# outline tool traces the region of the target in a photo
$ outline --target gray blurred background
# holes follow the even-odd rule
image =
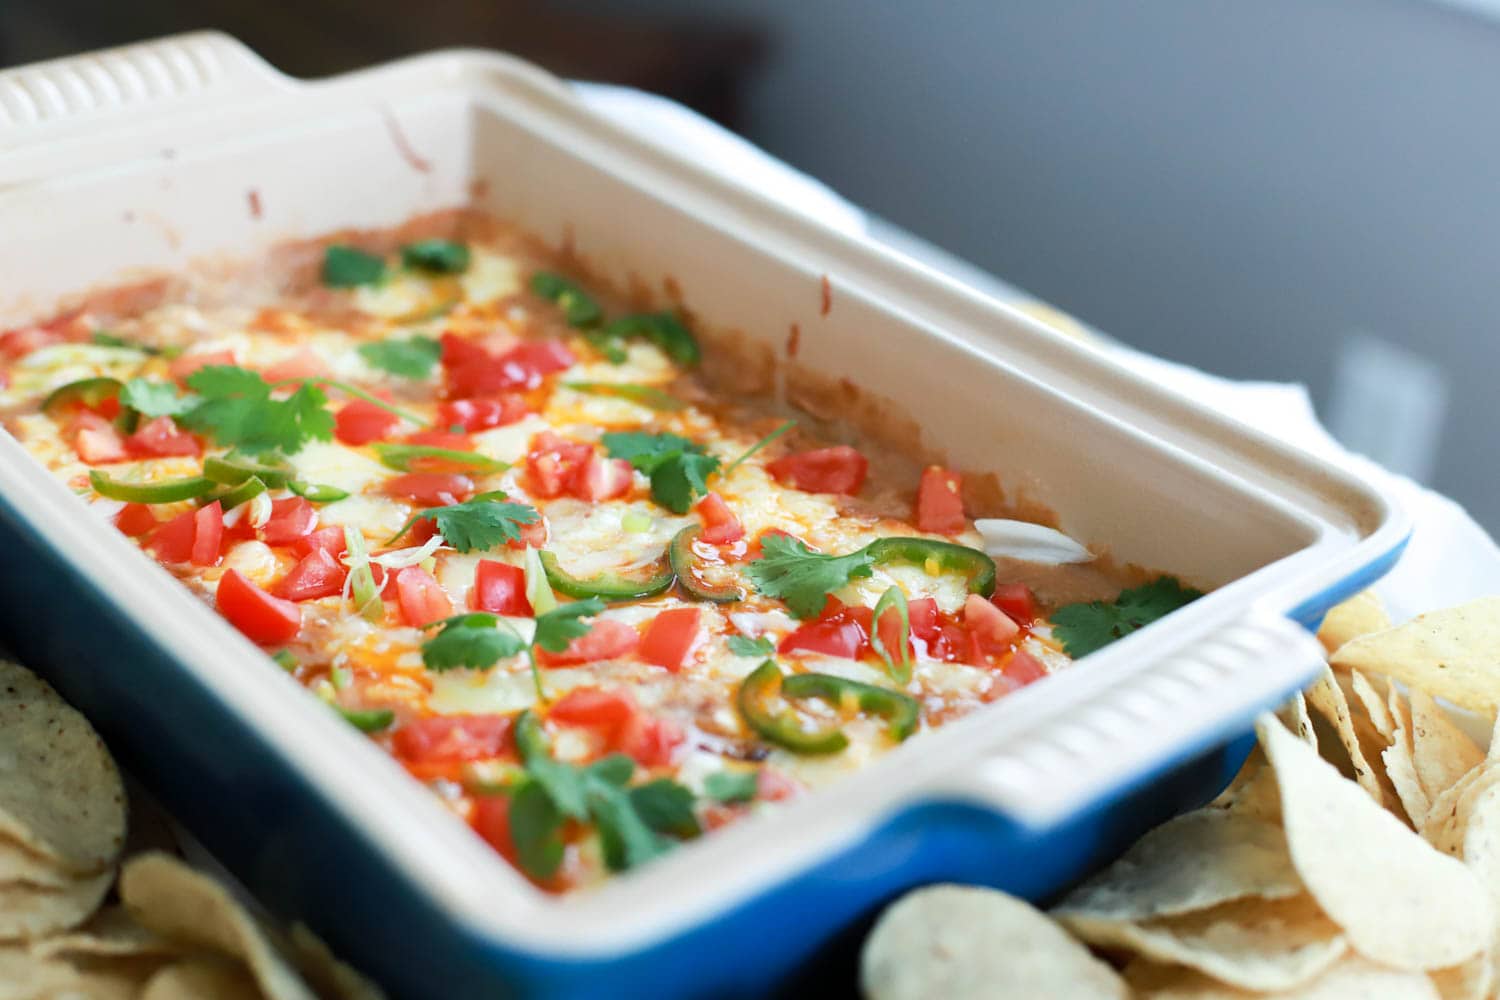
[[[568,76],[618,82],[663,93],[703,111],[893,223],[1065,309],[1133,346],[1229,376],[1306,382],[1325,421],[1345,443],[1458,498],[1488,527],[1500,527],[1500,477],[1491,443],[1500,420],[1500,339],[1492,330],[1500,308],[1500,5],[1412,0],[1067,0],[884,2],[869,0],[641,0],[617,3],[433,0],[419,17],[397,0],[136,0],[3,0],[0,4],[0,62],[14,63],[192,28],[219,27],[239,36],[287,71],[313,76],[444,44],[508,48]]]

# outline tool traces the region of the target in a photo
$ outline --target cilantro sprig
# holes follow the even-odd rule
[[[327,397],[317,386],[303,380],[288,398],[278,399],[272,397],[273,386],[255,372],[235,366],[211,365],[200,369],[188,377],[187,384],[199,398],[192,407],[177,415],[178,421],[190,429],[212,435],[218,444],[254,454],[270,451],[294,454],[309,440],[331,440],[335,417],[326,409]],[[165,402],[165,394],[159,394],[157,403]]]
[[[652,497],[660,505],[677,514],[686,514],[698,497],[708,492],[707,477],[719,468],[719,459],[705,453],[703,447],[681,436],[669,433],[611,432],[603,435],[602,441],[611,457],[624,459],[650,478]]]
[[[598,833],[606,865],[614,872],[635,867],[670,850],[676,840],[696,836],[702,831],[693,809],[694,797],[687,788],[670,779],[659,779],[632,788],[629,783],[637,770],[634,760],[622,754],[613,754],[585,766],[574,765],[554,760],[539,720],[529,711],[518,716],[514,733],[527,775],[513,794],[509,815],[511,834],[522,869],[534,878],[544,880],[554,875],[563,858],[562,826],[567,819],[593,824]]]
[[[813,618],[822,611],[828,594],[844,586],[854,579],[871,576],[875,558],[868,547],[843,556],[835,556],[816,552],[799,540],[788,535],[768,534],[762,540],[763,557],[747,564],[746,571],[762,594],[784,601],[793,614],[800,618]]]
[[[752,657],[763,657],[775,653],[775,645],[767,636],[761,636],[753,639],[742,635],[735,635],[728,638],[727,645],[729,650],[733,655]]]
[[[201,401],[198,397],[190,395],[179,395],[177,388],[169,383],[155,381],[138,376],[125,383],[120,394],[121,405],[142,415],[151,418],[162,416],[179,416],[189,411]]]
[[[447,544],[462,553],[485,551],[508,542],[520,540],[522,527],[538,522],[540,515],[536,509],[528,505],[510,502],[502,492],[485,492],[463,503],[423,510],[413,515],[386,544],[391,544],[406,534],[417,521],[426,519],[433,522]]]
[[[440,631],[423,644],[422,653],[424,667],[439,672],[459,668],[480,670],[492,668],[500,659],[523,652],[527,653],[538,699],[545,697],[535,649],[556,653],[564,651],[572,640],[588,635],[593,624],[583,621],[605,611],[605,603],[597,598],[560,605],[550,611],[537,615],[532,639],[529,644],[513,627],[498,616],[487,612],[474,612],[455,616],[429,624],[427,628],[439,627]]]
[[[441,356],[441,347],[438,341],[429,337],[417,335],[406,339],[391,339],[361,345],[358,349],[359,355],[371,366],[405,378],[418,379],[428,378]]]
[[[1059,609],[1050,616],[1054,634],[1062,643],[1066,654],[1076,659],[1104,647],[1190,603],[1203,595],[1201,591],[1185,586],[1173,576],[1163,576],[1144,585],[1122,591],[1113,602],[1096,601],[1069,605]]]

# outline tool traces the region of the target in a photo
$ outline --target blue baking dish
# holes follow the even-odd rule
[[[1056,676],[902,747],[822,792],[715,834],[599,888],[557,899],[534,890],[379,751],[357,736],[0,434],[0,626],[3,640],[96,722],[123,762],[280,918],[305,921],[398,996],[754,996],[782,984],[823,945],[901,889],[941,878],[985,883],[1042,900],[1162,819],[1213,794],[1241,762],[1252,717],[1310,679],[1321,659],[1308,630],[1332,604],[1370,583],[1394,562],[1410,529],[1404,516],[1380,490],[1128,372],[1098,349],[1066,338],[899,255],[823,226],[591,114],[560,83],[524,64],[492,53],[444,52],[313,84],[281,77],[232,39],[206,33],[0,73],[0,325],[49,313],[68,292],[149,270],[256,252],[281,238],[393,224],[421,212],[468,203],[574,248],[603,277],[661,291],[699,319],[728,384],[748,372],[766,376],[791,403],[858,422],[879,440],[993,474],[1007,498],[1053,511],[1065,532],[1122,560],[1173,572],[1214,592]]]

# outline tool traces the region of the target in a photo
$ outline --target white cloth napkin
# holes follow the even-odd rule
[[[1395,620],[1500,592],[1500,547],[1456,502],[1342,448],[1319,423],[1306,387],[1300,384],[1232,381],[1118,345],[1115,349],[1123,363],[1192,398],[1345,467],[1361,477],[1390,489],[1412,516],[1415,526],[1410,544],[1394,570],[1376,586]],[[850,234],[874,239],[865,214],[822,184],[675,102],[627,88],[581,83],[575,85],[584,102],[621,124],[687,153],[707,167],[765,191],[780,202]],[[930,262],[943,270],[943,260]]]

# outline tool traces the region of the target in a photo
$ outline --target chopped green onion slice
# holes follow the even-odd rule
[[[908,604],[904,592],[894,584],[881,597],[875,606],[872,617],[871,640],[872,648],[884,661],[893,679],[902,684],[910,682],[913,663],[909,642],[910,632],[910,620]],[[896,610],[899,620],[897,642],[899,650],[899,662],[886,647],[881,636],[881,625],[883,613],[892,609]]]
[[[678,364],[688,366],[696,365],[701,359],[700,349],[691,331],[670,312],[635,314],[622,317],[610,323],[605,329],[606,334],[621,338],[640,336],[652,342]]]
[[[198,498],[210,492],[216,486],[213,481],[202,476],[148,483],[124,482],[112,479],[99,470],[90,470],[90,483],[95,492],[111,499],[148,504],[167,503]]]
[[[638,384],[579,381],[562,383],[565,387],[582,393],[599,396],[621,398],[655,410],[666,411],[682,410],[687,404],[656,387]]]
[[[344,499],[350,495],[348,491],[326,484],[309,483],[293,480],[287,483],[287,488],[295,494],[315,503],[329,503]]]
[[[624,531],[630,533],[641,533],[649,531],[655,521],[652,517],[642,512],[634,510],[629,510],[622,516],[621,526]]]
[[[596,301],[580,286],[559,274],[548,272],[537,272],[531,279],[531,288],[534,293],[557,304],[563,309],[567,323],[576,328],[593,327],[602,317],[602,312]]]
[[[618,365],[625,363],[629,358],[623,341],[619,337],[597,330],[585,331],[584,336],[588,343],[603,355],[611,364]]]
[[[441,239],[427,239],[401,246],[402,264],[408,268],[442,274],[456,274],[465,271],[470,263],[470,251],[464,244]]]
[[[394,721],[394,713],[391,709],[355,710],[336,708],[340,715],[357,729],[365,733],[376,733],[389,727]]]
[[[222,457],[210,456],[204,460],[203,475],[221,484],[236,485],[255,477],[262,481],[266,487],[274,489],[286,487],[294,471],[288,466],[278,463],[274,465],[261,463],[231,454]]]
[[[746,460],[759,451],[792,429],[796,424],[796,420],[789,420],[758,441],[723,469],[722,475],[727,476]]]
[[[299,663],[295,655],[288,649],[284,648],[271,655],[271,659],[284,670],[290,673],[297,670]]]
[[[353,672],[347,667],[335,667],[330,670],[329,678],[335,689],[342,691],[349,687],[353,681]]]
[[[476,452],[430,446],[393,443],[376,443],[371,446],[383,465],[402,472],[411,471],[412,463],[424,459],[435,459],[446,468],[498,473],[510,468],[510,464]]]
[[[349,579],[353,603],[357,613],[369,621],[379,623],[383,618],[384,610],[379,591],[375,585],[367,548],[362,533],[347,524],[344,528],[346,551],[345,563],[350,567]]]

